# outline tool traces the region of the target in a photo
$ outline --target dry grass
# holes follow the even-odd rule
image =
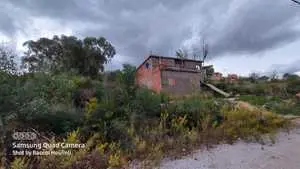
[[[122,148],[119,143],[114,142],[110,143],[98,143],[96,147],[90,152],[85,152],[78,156],[77,160],[65,161],[62,164],[69,164],[68,166],[64,165],[64,168],[68,169],[75,165],[78,169],[84,167],[92,167],[97,164],[97,160],[102,162],[98,166],[101,168],[109,167],[113,168],[128,167],[133,159],[138,160],[137,168],[153,168],[158,165],[161,160],[165,157],[179,157],[187,154],[196,149],[203,148],[210,148],[214,145],[222,143],[233,143],[240,139],[251,141],[261,141],[263,136],[267,134],[271,140],[279,128],[288,128],[290,124],[289,120],[265,110],[253,106],[244,102],[239,102],[234,105],[226,104],[220,111],[223,118],[219,125],[215,125],[213,114],[207,114],[198,120],[197,125],[191,128],[188,124],[187,116],[172,116],[167,110],[162,112],[161,117],[158,122],[150,123],[144,126],[142,130],[138,132],[132,129],[127,129],[128,133],[132,139],[132,148],[130,151]],[[46,157],[42,160],[44,164],[60,164],[61,160]],[[68,138],[74,140],[74,135]],[[45,168],[50,168],[43,166],[39,166]]]

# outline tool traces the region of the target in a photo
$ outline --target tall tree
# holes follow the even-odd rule
[[[271,75],[270,76],[270,80],[274,81],[278,79],[279,77],[278,72],[277,71],[273,71]]]
[[[260,77],[258,73],[253,72],[253,73],[250,74],[249,77],[252,83],[253,82],[254,83],[255,81],[256,83],[259,78]]]
[[[7,48],[3,46],[0,46],[0,71],[4,71],[8,73],[16,73],[17,69],[17,63],[16,65],[15,60],[16,54],[11,50],[10,50]]]
[[[28,48],[23,57],[23,64],[30,72],[41,71],[68,71],[73,70],[80,74],[88,76],[93,76],[97,75],[99,71],[104,71],[104,64],[108,63],[112,59],[116,53],[115,49],[110,42],[109,42],[103,37],[95,38],[97,37],[87,37],[82,40],[74,36],[68,36],[62,35],[59,37],[55,36],[51,39],[45,38],[41,38],[36,41],[31,40],[24,43],[24,46]]]

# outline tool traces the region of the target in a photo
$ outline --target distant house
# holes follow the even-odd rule
[[[202,61],[189,59],[183,59],[179,58],[150,55],[137,69],[136,77],[136,81],[137,85],[151,89],[158,93],[163,92],[172,94],[177,95],[183,95],[192,93],[200,89],[200,81],[203,81],[205,77],[205,71],[202,66]]]
[[[223,76],[222,73],[218,72],[217,72],[213,73],[213,75],[211,76],[211,80],[218,81],[222,80]]]
[[[236,74],[228,74],[227,79],[227,80],[231,82],[236,81],[239,79],[238,75]]]

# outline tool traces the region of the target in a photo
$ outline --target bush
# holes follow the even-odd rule
[[[189,127],[196,127],[207,115],[211,116],[213,121],[216,121],[218,124],[221,120],[220,114],[221,114],[220,110],[224,103],[221,99],[209,99],[211,98],[205,99],[198,99],[198,97],[192,97],[187,99],[179,101],[178,101],[170,105],[168,111],[172,113],[172,117],[173,116],[179,117],[178,116],[182,117],[186,116],[188,123],[187,123]]]
[[[289,81],[287,87],[287,92],[294,96],[296,94],[300,92],[300,80],[291,80],[293,81]]]
[[[249,103],[257,106],[261,106],[270,111],[280,114],[288,114],[299,115],[300,113],[300,107],[296,100],[294,99],[286,99],[275,96],[258,96],[250,95],[246,95],[244,96],[240,96],[239,99],[243,101],[249,102]]]
[[[135,87],[133,80],[135,69],[131,67],[127,67],[126,71],[119,71],[116,76],[117,83],[114,87],[103,86],[101,81],[68,74],[49,74],[43,73],[27,74],[20,76],[12,76],[4,73],[0,84],[1,104],[0,108],[1,116],[9,117],[10,121],[6,120],[4,124],[9,130],[13,130],[16,124],[25,128],[32,127],[41,132],[45,131],[52,132],[56,135],[56,141],[87,142],[87,149],[81,150],[70,157],[42,157],[35,161],[38,168],[75,168],[94,167],[98,168],[119,167],[126,165],[130,158],[149,159],[161,159],[165,153],[174,152],[181,152],[182,148],[191,149],[197,145],[217,143],[219,141],[229,140],[233,141],[239,138],[247,139],[260,136],[262,134],[275,131],[277,128],[284,127],[285,121],[274,115],[261,110],[254,111],[234,108],[230,103],[206,93],[196,94],[187,97],[171,98],[164,94],[158,94],[147,89]],[[282,111],[289,106],[296,106],[296,104],[281,102],[281,97],[247,96],[243,96],[239,99],[248,101],[256,105],[264,105],[270,109]],[[253,86],[249,85],[240,89],[237,83],[232,86],[224,86],[231,90],[253,93]],[[77,98],[82,99],[82,109],[76,107],[71,103]],[[14,164],[20,164],[21,160],[17,159]],[[79,92],[77,97],[70,95]],[[88,92],[79,93],[83,90]],[[261,90],[261,85],[257,91]]]
[[[235,95],[239,94],[240,95],[247,95],[266,96],[264,95],[273,96],[286,97],[291,94],[294,94],[291,92],[295,92],[294,89],[290,83],[292,82],[288,81],[281,81],[265,82],[265,81],[254,83],[249,82],[251,81],[243,80],[242,79],[235,83],[231,83],[223,81],[217,82],[213,82],[217,87],[227,92],[229,92]]]
[[[266,96],[262,96],[248,95],[244,95],[239,97],[240,100],[248,102],[254,105],[262,106],[268,103],[269,102],[278,102],[282,99],[281,98],[274,96],[276,97],[268,96],[270,97]]]
[[[159,117],[160,113],[160,106],[162,97],[159,95],[149,90],[145,89],[138,89],[135,94],[135,97],[131,105],[132,111],[133,111],[140,116],[144,116],[145,118],[150,117]]]
[[[271,133],[275,131],[279,128],[285,128],[289,126],[289,122],[286,120],[270,112],[260,109],[256,109],[252,110],[245,108],[239,108],[235,109],[230,109],[224,110],[224,123],[220,127],[225,130],[225,136],[230,138],[228,140],[235,140],[239,138],[248,140],[255,139],[258,141],[261,139],[262,134]]]

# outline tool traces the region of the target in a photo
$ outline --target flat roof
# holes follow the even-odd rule
[[[195,62],[201,63],[204,61],[198,60],[188,59],[184,58],[180,58],[167,56],[163,56],[153,55],[149,55],[137,68],[137,70],[148,60],[151,58],[157,58],[170,59],[174,60],[175,59],[182,59],[180,60]]]

